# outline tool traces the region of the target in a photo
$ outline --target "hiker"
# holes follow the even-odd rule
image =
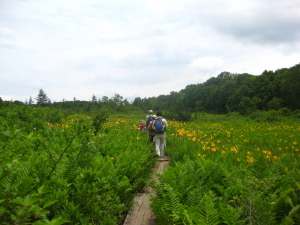
[[[150,111],[149,109],[148,114],[146,117],[146,127],[148,127],[150,122],[154,119],[152,117],[153,115],[152,116],[153,112],[151,109]]]
[[[140,131],[141,131],[145,130],[144,123],[144,121],[142,120],[139,125]]]
[[[148,128],[149,124],[153,119],[152,117],[153,115],[152,116],[153,112],[154,111],[150,110],[149,109],[148,114],[146,117],[146,130]],[[148,129],[147,131],[147,135],[149,139],[150,138],[150,134]]]
[[[156,116],[157,115],[153,115],[152,117],[153,119],[149,124],[149,126],[147,128],[149,132],[149,136],[151,144],[152,143],[154,143],[153,139],[155,135],[155,133],[153,129],[152,130],[152,126],[155,120]]]
[[[154,130],[155,134],[154,138],[153,139],[155,144],[155,148],[158,156],[161,158],[164,156],[164,148],[166,144],[166,130],[168,126],[167,120],[162,117],[162,111],[158,110],[156,114],[157,117],[156,118],[152,124],[152,129]]]

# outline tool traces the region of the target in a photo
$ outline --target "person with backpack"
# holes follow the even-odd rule
[[[153,114],[152,116],[153,112],[154,111],[150,110],[149,109],[148,114],[146,117],[146,127],[148,127],[150,122],[153,120]]]
[[[148,138],[150,138],[150,133],[148,129],[148,127],[150,123],[153,119],[153,114],[152,116],[153,112],[154,111],[150,110],[149,109],[148,114],[146,117],[146,126]]]
[[[166,141],[166,132],[168,125],[167,121],[162,116],[162,111],[158,110],[160,111],[157,111],[156,116],[157,116],[152,124],[152,129],[154,130],[155,134],[154,138],[153,139],[155,144],[155,148],[158,156],[161,158],[164,156],[164,149]]]
[[[154,143],[153,139],[155,135],[155,133],[153,129],[152,130],[152,126],[155,120],[156,116],[157,115],[153,115],[152,117],[153,119],[150,123],[147,129],[148,129],[149,133],[150,142],[153,143]]]

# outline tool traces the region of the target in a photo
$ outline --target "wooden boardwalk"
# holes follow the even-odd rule
[[[136,194],[134,198],[134,205],[133,205],[128,213],[126,218],[124,222],[124,225],[154,225],[156,224],[156,220],[155,216],[150,207],[151,202],[150,201],[150,196],[156,195],[155,194],[155,190],[152,188],[148,186],[147,185],[144,189],[145,192]],[[164,158],[159,158],[155,167],[154,172],[151,177],[151,181],[152,180],[158,181],[156,174],[161,174],[163,170],[169,166],[169,158],[166,156],[162,157]]]

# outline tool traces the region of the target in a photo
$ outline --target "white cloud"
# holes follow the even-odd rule
[[[192,69],[205,70],[209,70],[218,67],[222,66],[224,63],[222,57],[211,56],[209,57],[200,57],[193,59],[191,63],[188,66]]]

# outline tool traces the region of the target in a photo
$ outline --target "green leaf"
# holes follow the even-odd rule
[[[27,195],[23,198],[25,199],[23,199],[19,197],[11,201],[11,203],[13,203],[20,204],[25,206],[29,206],[38,201],[40,199],[38,198],[33,198],[29,195]]]
[[[38,187],[38,192],[39,194],[43,194],[53,191],[48,187],[43,185],[43,187],[42,185],[39,189]]]
[[[300,205],[296,205],[298,206],[293,207],[290,211],[288,215],[288,217],[292,218],[296,213],[300,207]]]
[[[64,224],[68,222],[71,222],[67,220],[58,215],[59,216],[56,216],[50,221],[46,219],[41,220],[37,221],[34,222],[33,225],[59,225]]]
[[[29,195],[26,195],[24,198],[24,202],[26,206],[27,206],[31,205],[39,200],[39,198],[33,198]]]
[[[17,216],[12,213],[10,214],[11,220],[15,221],[16,219],[17,221]]]
[[[23,205],[24,203],[23,199],[19,197],[18,197],[15,199],[11,200],[11,203],[19,204]]]
[[[7,137],[11,138],[12,136],[11,132],[9,131],[4,131],[0,133],[4,134],[6,137]]]
[[[35,225],[49,225],[50,223],[50,221],[46,219],[44,219],[36,221],[32,224]]]
[[[44,204],[43,208],[44,210],[47,206],[48,207],[58,201],[56,200],[49,200]]]
[[[4,207],[0,207],[0,218],[5,211],[6,211]]]
[[[38,212],[42,209],[37,205],[35,204],[33,205],[32,205],[28,211],[29,212],[34,212],[32,213]]]
[[[24,215],[26,212],[26,207],[17,207],[16,211],[16,215],[19,217],[25,216]]]
[[[69,222],[71,222],[65,219],[61,217],[63,216],[56,216],[51,220],[50,224],[53,225],[59,225]]]

